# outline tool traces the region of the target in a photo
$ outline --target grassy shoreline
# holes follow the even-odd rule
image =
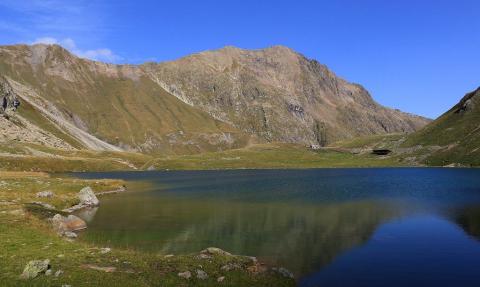
[[[46,220],[42,216],[42,210],[28,208],[28,202],[39,201],[53,205],[60,210],[76,203],[76,194],[80,187],[89,185],[97,192],[113,190],[124,184],[122,180],[89,180],[70,178],[60,178],[43,173],[0,172],[0,243],[0,281],[3,286],[61,286],[65,284],[73,286],[295,286],[295,281],[247,257],[220,253],[199,253],[184,255],[165,256],[165,254],[150,254],[137,251],[121,249],[113,249],[107,253],[102,253],[102,248],[109,246],[96,246],[78,240],[70,241],[57,235]],[[19,277],[29,260],[43,260],[49,259],[53,273],[61,269],[63,273],[59,276],[40,274],[37,278],[26,280]],[[36,193],[47,189],[55,193],[53,198],[37,198]],[[196,278],[197,269],[207,273],[209,278],[203,279]],[[179,277],[178,273],[188,271],[192,274],[190,279]],[[234,266],[233,270],[226,271],[224,266]],[[109,268],[114,268],[115,272],[104,272]],[[220,277],[224,277],[223,282],[216,282]]]

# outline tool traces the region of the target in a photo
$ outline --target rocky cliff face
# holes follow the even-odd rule
[[[348,83],[317,62],[306,58],[290,49],[279,46],[261,50],[250,51],[231,47],[192,55],[172,62],[136,65],[112,65],[78,58],[57,45],[18,45],[0,47],[0,74],[26,106],[20,110],[22,116],[31,123],[65,141],[68,146],[104,150],[134,150],[148,152],[186,153],[219,150],[241,147],[252,141],[275,141],[323,145],[336,140],[362,135],[396,132],[412,132],[426,124],[429,120],[383,107],[374,102],[368,92],[359,85]],[[7,106],[11,107],[12,97],[8,95]]]
[[[8,82],[5,78],[1,77],[0,78],[0,114],[7,115],[9,111],[15,111],[20,104],[20,102],[9,83]]]
[[[310,60],[288,48],[280,46],[260,50],[244,50],[232,47],[192,55],[175,61],[157,64],[153,63],[143,65],[142,68],[148,76],[171,93],[186,103],[200,108],[220,120],[228,123],[248,133],[255,134],[268,141],[277,141],[324,145],[337,140],[356,136],[397,132],[412,132],[424,126],[430,120],[381,106],[375,102],[363,87],[348,82],[338,77],[325,66],[314,60]]]

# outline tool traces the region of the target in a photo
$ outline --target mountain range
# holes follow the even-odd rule
[[[337,76],[325,66],[286,47],[276,46],[259,50],[247,50],[231,47],[191,55],[174,61],[136,65],[115,65],[79,58],[60,46],[38,44],[0,46],[0,97],[4,104],[0,125],[5,127],[0,135],[0,143],[17,142],[39,144],[49,147],[71,150],[79,149],[170,154],[187,154],[245,147],[255,143],[283,142],[312,146],[325,146],[336,141],[362,136],[391,133],[411,133],[419,130],[429,123],[429,119],[385,107],[374,101],[368,91],[358,84],[351,83]]]

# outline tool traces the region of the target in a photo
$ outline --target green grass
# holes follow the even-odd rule
[[[478,91],[466,95],[459,103],[425,128],[409,136],[403,145],[404,147],[408,147],[420,145],[425,146],[439,146],[440,149],[430,154],[425,160],[429,165],[437,165],[441,166],[453,163],[457,163],[469,166],[480,166],[480,91]],[[466,100],[470,100],[471,104],[469,110],[463,111],[462,108]]]
[[[404,134],[386,134],[382,135],[376,135],[359,137],[347,140],[339,141],[331,144],[330,146],[334,147],[347,148],[391,148],[397,144],[401,140],[407,136]]]
[[[125,182],[117,180],[88,180],[53,177],[43,173],[7,172],[0,172],[0,286],[60,286],[67,284],[74,286],[294,286],[295,282],[271,271],[258,273],[252,272],[246,268],[254,265],[250,258],[242,256],[213,255],[211,259],[200,259],[197,254],[179,255],[166,258],[164,254],[155,254],[123,249],[114,249],[109,253],[101,255],[100,248],[107,246],[96,246],[80,241],[68,241],[55,234],[45,219],[55,213],[29,204],[33,200],[54,204],[58,210],[76,203],[75,195],[81,187],[89,185],[97,192],[116,188]],[[50,259],[51,269],[55,272],[62,269],[65,273],[58,277],[41,275],[34,279],[24,280],[19,278],[25,265],[31,260]],[[196,269],[204,270],[210,276],[206,281],[193,277],[189,280],[178,277],[177,273],[188,270],[194,274]],[[35,197],[36,192],[49,189],[56,194],[52,199],[39,199]],[[108,273],[87,268],[86,264],[102,267],[116,267],[116,272]],[[245,268],[234,271],[222,271],[221,267],[228,263],[237,263]],[[225,276],[225,281],[219,285],[216,280],[221,276]]]
[[[274,143],[270,144],[257,144],[244,148],[215,152],[208,152],[189,155],[161,155],[117,152],[70,151],[56,150],[41,146],[16,144],[8,147],[0,145],[0,151],[19,154],[23,156],[0,156],[1,163],[0,170],[61,172],[76,171],[103,171],[126,170],[145,170],[150,168],[161,169],[186,169],[190,170],[215,169],[241,169],[298,168],[351,167],[369,167],[402,166],[406,165],[397,157],[380,157],[368,154],[354,154],[347,149],[341,148],[329,148],[318,150],[312,150],[304,146],[289,144]],[[28,154],[27,146],[39,151],[52,155],[53,156],[33,156]]]
[[[353,153],[327,149],[317,150],[312,150],[302,146],[287,144],[266,144],[262,145],[256,145],[246,148],[224,151],[225,152],[205,153],[196,155],[174,156],[161,157],[153,160],[145,164],[144,169],[152,166],[158,169],[186,169],[190,170],[209,169],[221,169],[288,168],[309,168],[332,167],[368,167],[399,166],[403,164],[393,157],[380,157],[368,154],[360,155],[351,154]]]

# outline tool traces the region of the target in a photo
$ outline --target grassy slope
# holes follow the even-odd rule
[[[79,171],[100,171],[123,170],[131,170],[139,168],[152,159],[150,156],[137,153],[117,152],[99,152],[83,150],[72,151],[68,150],[54,149],[39,145],[12,142],[8,144],[0,145],[0,171],[35,171],[56,172]],[[38,153],[32,155],[33,149]]]
[[[444,165],[452,163],[460,163],[465,165],[480,166],[480,90],[476,91],[468,94],[455,106],[436,120],[420,131],[409,136],[403,146],[413,146],[417,145],[430,146],[440,146],[443,147],[429,156],[426,160],[429,165]],[[463,111],[462,109],[467,100],[471,101],[470,109]]]
[[[60,47],[50,46],[45,63],[33,67],[30,63],[22,62],[21,59],[28,59],[28,46],[7,46],[11,54],[5,52],[0,59],[0,73],[31,87],[42,97],[48,100],[67,114],[74,114],[84,121],[92,134],[110,143],[133,147],[142,146],[146,151],[155,150],[165,153],[188,153],[219,150],[246,145],[249,137],[230,126],[215,119],[206,113],[182,102],[161,88],[147,77],[131,78],[119,71],[120,67],[106,67],[73,57]],[[50,66],[57,67],[59,63],[64,63],[63,73],[74,76],[73,82],[49,72]],[[216,142],[210,138],[229,132],[236,141],[234,143]],[[104,69],[113,69],[113,72],[100,72]],[[12,57],[13,53],[21,56]]]
[[[8,145],[0,145],[0,170],[61,172],[72,171],[99,171],[122,170],[170,169],[232,169],[255,168],[309,168],[332,167],[372,167],[409,165],[401,162],[398,157],[380,157],[367,154],[353,154],[346,150],[340,149],[324,149],[315,151],[303,146],[288,144],[256,144],[245,148],[235,149],[219,152],[211,152],[192,155],[147,155],[136,153],[114,152],[72,151],[59,150],[31,144],[12,143]],[[44,155],[31,155],[31,149],[44,153]],[[1,153],[9,153],[9,156]]]
[[[220,276],[226,276],[223,286],[294,286],[293,280],[286,279],[275,273],[254,273],[244,270],[225,272],[219,268],[228,262],[235,262],[245,266],[251,266],[251,260],[241,256],[232,257],[216,255],[211,259],[200,259],[194,254],[165,258],[164,254],[149,254],[125,250],[114,249],[109,254],[101,254],[99,247],[76,241],[71,242],[56,236],[44,219],[46,212],[32,208],[24,204],[39,199],[34,196],[36,192],[49,189],[55,193],[54,198],[40,200],[55,205],[59,210],[76,203],[75,195],[81,187],[89,185],[96,191],[112,190],[125,183],[117,180],[83,180],[67,178],[56,178],[40,173],[10,172],[0,172],[0,281],[2,286],[60,286],[64,284],[75,286],[216,286],[216,279]],[[52,271],[63,270],[64,274],[58,277],[41,275],[34,279],[25,281],[18,278],[28,261],[50,258]],[[209,279],[203,281],[195,278],[188,280],[178,277],[176,273],[188,270],[193,273],[200,268],[210,274]],[[117,272],[109,273],[85,268],[86,264],[104,267],[117,267]]]
[[[174,156],[157,158],[146,164],[145,167],[153,166],[159,169],[227,169],[250,168],[308,168],[331,167],[362,167],[385,166],[396,166],[403,165],[394,158],[379,157],[371,155],[356,155],[346,152],[325,149],[316,151],[308,149],[302,146],[287,144],[263,144],[240,149],[230,150],[222,152],[198,154],[199,155]]]

